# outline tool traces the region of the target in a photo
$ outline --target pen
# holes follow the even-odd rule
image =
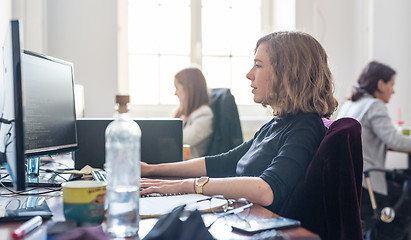
[[[36,216],[27,221],[21,225],[16,229],[12,232],[12,235],[13,239],[16,239],[21,237],[25,235],[41,225],[42,223],[42,219],[40,216]]]

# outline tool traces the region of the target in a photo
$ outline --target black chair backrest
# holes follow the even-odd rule
[[[234,97],[228,88],[217,88],[215,89],[211,89],[211,104],[210,106],[212,110],[214,115],[213,124],[213,133],[209,148],[205,155],[213,155],[225,152],[237,146],[243,142],[243,139],[240,121],[237,106]]]

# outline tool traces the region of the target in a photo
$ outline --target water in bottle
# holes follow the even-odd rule
[[[140,177],[141,136],[141,130],[136,122],[128,118],[127,109],[127,104],[129,101],[129,96],[121,95],[116,95],[116,101],[118,104],[118,111],[116,119],[107,126],[105,134],[106,162],[105,166],[107,173],[107,221],[106,232],[114,237],[123,237],[134,236],[138,234],[139,224],[139,199]]]

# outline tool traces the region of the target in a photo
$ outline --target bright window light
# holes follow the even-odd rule
[[[285,12],[277,9],[272,11],[262,11],[262,2],[272,3],[265,0],[203,0],[200,5],[194,0],[129,0],[128,14],[129,18],[129,74],[131,103],[142,105],[157,105],[178,104],[178,99],[174,95],[174,76],[176,72],[192,64],[193,59],[199,59],[195,64],[201,66],[209,88],[230,88],[238,105],[254,104],[249,81],[245,76],[253,65],[255,43],[262,35],[261,29],[272,28],[273,23],[263,23],[262,19],[276,19],[272,16],[262,17],[262,12],[271,14],[275,12],[283,14],[275,18],[284,21],[290,21]],[[282,8],[287,12],[293,12],[293,7],[281,0],[274,0],[284,2]],[[287,27],[295,24],[292,22],[281,25]],[[273,4],[268,4],[268,6],[275,8]]]

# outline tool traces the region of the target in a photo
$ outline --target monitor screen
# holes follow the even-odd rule
[[[13,186],[18,190],[22,190],[26,189],[25,170],[24,141],[22,102],[22,97],[21,93],[22,89],[21,76],[21,56],[20,23],[16,20],[12,20],[10,24],[2,49],[3,55],[3,77],[0,81],[0,109],[1,113],[0,118],[0,164],[6,167],[13,182]]]
[[[27,157],[53,154],[72,151],[78,148],[77,138],[75,105],[74,94],[74,80],[73,65],[68,62],[48,56],[33,52],[25,49],[22,54],[22,68],[24,127],[25,131],[25,153]]]

